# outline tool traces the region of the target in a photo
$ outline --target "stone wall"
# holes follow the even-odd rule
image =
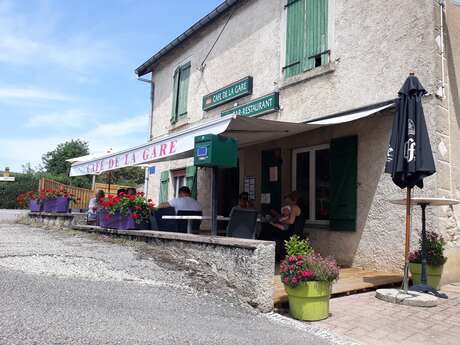
[[[263,312],[270,312],[273,308],[273,297],[275,265],[275,247],[274,242],[222,237],[203,236],[168,232],[150,231],[105,229],[98,227],[82,225],[82,215],[77,215],[73,222],[74,215],[67,214],[30,213],[21,219],[20,223],[41,227],[57,229],[68,228],[107,235],[113,237],[146,242],[151,245],[151,252],[146,254],[158,259],[163,263],[170,264],[172,270],[185,270],[197,277],[198,284],[208,291],[218,294],[231,295]]]

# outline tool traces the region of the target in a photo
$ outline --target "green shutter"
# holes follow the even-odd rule
[[[177,122],[178,118],[178,108],[177,103],[178,99],[179,83],[180,72],[180,68],[177,68],[174,73],[173,80],[172,104],[171,123],[173,124]]]
[[[331,187],[330,193],[331,197],[330,204],[330,230],[355,231],[356,229],[357,199],[357,158],[358,140],[357,136],[352,136],[335,139],[331,141],[330,149],[331,155],[330,165]]]
[[[315,66],[327,63],[329,59],[328,46],[328,0],[289,0],[286,6],[287,10],[286,50],[286,63],[284,69],[286,78],[299,74],[307,70],[313,69]],[[320,63],[316,63],[316,56],[320,59]]]
[[[287,20],[286,43],[286,53],[285,76],[288,77],[301,73],[302,64],[301,63],[303,57],[305,37],[306,17],[305,8],[306,4],[306,0],[290,0],[287,4]]]
[[[192,197],[196,199],[197,195],[197,167],[195,166],[190,166],[186,168],[186,183],[187,187],[189,187],[192,193]]]
[[[177,112],[179,117],[186,115],[187,111],[188,86],[189,84],[190,70],[191,66],[189,62],[188,64],[182,66],[180,70],[178,98],[177,99],[178,104],[177,107]]]
[[[160,188],[159,203],[167,202],[168,200],[169,180],[169,175],[170,175],[169,171],[162,171],[160,175]]]
[[[320,66],[328,62],[329,54],[326,52],[328,48],[328,0],[306,0],[307,26],[307,37],[304,55],[303,68],[304,71],[314,68],[316,66],[315,61],[315,57],[321,58]],[[322,54],[319,57],[318,54]]]

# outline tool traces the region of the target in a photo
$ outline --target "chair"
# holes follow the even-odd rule
[[[227,236],[232,237],[245,238],[250,239],[254,239],[256,230],[257,218],[257,210],[253,209],[245,209],[237,207],[233,207],[230,213],[230,219],[227,228],[226,232]]]
[[[201,220],[177,220],[177,231],[180,232],[187,233],[187,223],[191,221],[192,233],[199,233],[201,222]],[[191,215],[198,216],[202,216],[202,211],[181,210],[177,210],[177,216],[182,215],[186,216]]]
[[[157,209],[154,213],[154,216],[156,221],[157,229],[154,230],[169,232],[177,232],[177,224],[176,220],[172,219],[163,219],[162,217],[166,215],[176,215],[176,213],[174,207],[169,207],[165,208],[161,208]]]

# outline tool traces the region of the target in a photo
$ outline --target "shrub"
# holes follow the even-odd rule
[[[432,266],[440,266],[444,264],[447,259],[444,255],[444,250],[445,242],[442,236],[433,231],[427,231],[426,241],[425,243],[426,247],[427,263]],[[413,263],[421,263],[421,256],[422,240],[420,237],[419,244],[419,248],[411,253],[410,252],[409,261]]]
[[[286,254],[289,256],[305,256],[309,255],[313,253],[313,249],[311,245],[308,240],[304,240],[300,239],[298,235],[294,235],[289,238],[289,240],[285,241]]]

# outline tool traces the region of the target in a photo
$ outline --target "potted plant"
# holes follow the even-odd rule
[[[432,231],[427,231],[425,244],[426,248],[427,270],[427,285],[435,289],[438,289],[442,274],[444,263],[448,260],[444,255],[444,250],[445,242],[442,236]],[[419,243],[419,248],[411,253],[409,259],[412,278],[414,284],[420,284],[421,280],[421,248],[422,242],[420,238]]]
[[[28,206],[31,212],[40,212],[42,207],[42,203],[40,202],[40,198],[38,192],[36,191],[28,191],[30,192],[23,193],[19,195],[16,199],[16,200],[22,207],[26,207]]]
[[[280,267],[281,271],[281,279],[288,295],[289,309],[291,316],[299,320],[312,321],[322,320],[328,317],[329,313],[329,303],[332,283],[339,277],[339,270],[335,260],[329,257],[322,257],[319,253],[315,253],[307,240],[302,240],[294,234],[285,244],[287,254]]]
[[[144,197],[144,193],[140,192],[135,195],[130,195],[123,193],[117,196],[109,195],[98,200],[98,203],[101,208],[99,215],[99,223],[101,227],[127,230],[128,229],[145,229],[149,228],[149,222],[151,211],[155,205],[153,204],[151,199],[146,200]]]
[[[56,189],[44,189],[40,191],[40,199],[43,204],[43,211],[51,213],[67,213],[69,210],[69,206],[70,202],[74,202],[77,200],[72,193],[67,192],[64,188],[60,187],[62,188]]]

